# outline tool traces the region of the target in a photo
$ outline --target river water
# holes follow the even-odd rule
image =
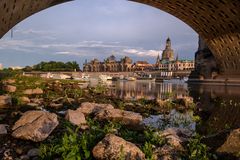
[[[109,95],[129,100],[146,99],[166,99],[170,98],[172,99],[186,97],[192,97],[197,105],[195,111],[186,111],[185,113],[181,113],[174,110],[169,114],[170,120],[174,124],[180,120],[184,121],[185,126],[206,135],[213,134],[229,129],[240,128],[240,86],[225,86],[190,84],[185,83],[182,81],[172,81],[160,83],[145,82],[133,81],[109,81],[105,83],[109,89],[108,93]],[[201,117],[201,122],[196,126],[194,122],[188,118],[193,115],[197,115]],[[161,114],[157,117],[152,117],[152,125],[160,127],[156,125],[163,123],[158,123],[159,121],[161,122]],[[178,124],[182,126],[182,123]]]

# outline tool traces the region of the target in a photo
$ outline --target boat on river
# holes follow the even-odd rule
[[[142,81],[151,82],[155,82],[156,79],[151,76],[151,74],[149,75],[145,74],[143,75],[142,75],[136,78],[137,81]]]
[[[112,80],[112,77],[107,75],[100,75],[99,78],[99,80],[105,82],[105,81]]]

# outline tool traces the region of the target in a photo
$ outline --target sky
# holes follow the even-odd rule
[[[178,53],[179,59],[193,59],[195,53],[197,49],[198,41],[198,34],[186,24],[180,20],[169,14],[153,7],[137,3],[124,0],[76,0],[55,6],[35,14],[16,25],[13,30],[15,35],[11,38],[9,31],[0,41],[0,61],[5,67],[14,66],[22,66],[33,65],[43,61],[77,61],[81,67],[86,59],[89,61],[95,58],[102,60],[113,54],[119,59],[124,56],[128,56],[135,61],[140,60],[146,60],[151,63],[155,63],[157,55],[162,53],[167,37],[171,38],[173,48],[175,52],[175,57]]]

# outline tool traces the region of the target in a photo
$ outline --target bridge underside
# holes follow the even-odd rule
[[[152,6],[160,9],[180,19],[187,24],[193,28],[200,36],[207,45],[215,58],[217,67],[219,70],[218,74],[227,76],[238,75],[240,76],[240,8],[240,0],[130,0]],[[61,3],[67,2],[72,0],[0,0],[0,38],[5,34],[14,26],[29,16],[42,10]]]

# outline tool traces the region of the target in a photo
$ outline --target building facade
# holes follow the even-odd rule
[[[101,62],[97,59],[95,59],[89,62],[86,61],[83,66],[83,71],[86,72],[127,72],[132,71],[133,67],[132,63],[132,59],[126,56],[119,61],[117,61],[114,55],[112,55],[106,59],[102,62]]]
[[[0,63],[0,70],[4,69],[3,68],[3,65]]]
[[[174,56],[174,51],[171,47],[171,41],[169,37],[166,41],[166,46],[162,53],[162,57],[161,60],[159,55],[158,55],[156,60],[155,67],[156,70],[169,71],[179,71],[190,70],[194,70],[194,61],[192,60],[179,60],[178,58],[178,54],[175,59]]]

